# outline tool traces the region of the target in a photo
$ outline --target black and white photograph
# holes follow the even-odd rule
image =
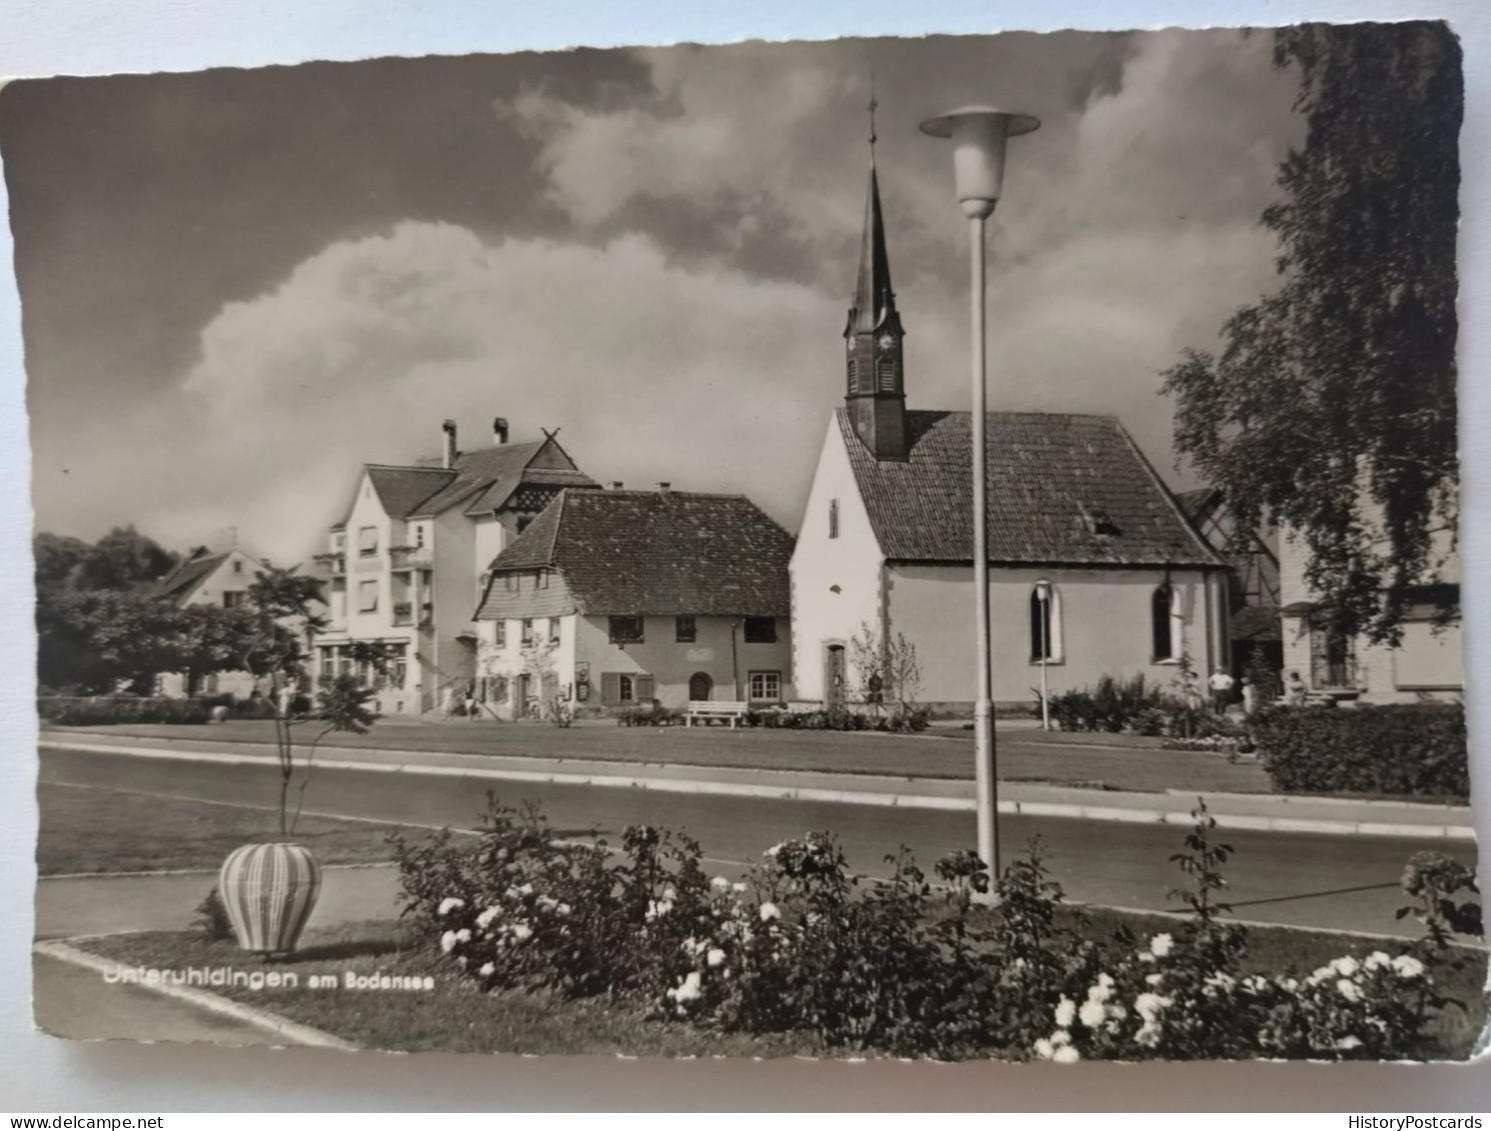
[[[1420,21],[1181,30],[1020,32],[374,58],[265,67],[17,79],[0,88],[0,138],[24,345],[34,527],[36,786],[33,1024],[52,1037],[403,1052],[883,1061],[1467,1061],[1482,1047],[1487,976],[1467,740],[1460,525],[1458,330],[1463,48],[1448,22]]]

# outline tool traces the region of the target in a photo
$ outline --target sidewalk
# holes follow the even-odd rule
[[[443,753],[341,746],[318,753],[315,764],[322,769],[580,785],[687,793],[970,812],[975,806],[973,781],[960,779],[708,766],[671,763]],[[1475,839],[1470,807],[1395,801],[1370,801],[1206,790],[1203,796],[1219,827],[1333,835]],[[1190,791],[1145,792],[1004,781],[999,786],[1001,813],[1189,826],[1197,794]],[[200,741],[176,742],[44,730],[40,748],[150,758],[235,765],[274,763],[275,750],[266,744]]]

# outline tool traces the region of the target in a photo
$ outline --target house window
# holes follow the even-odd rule
[[[696,626],[695,617],[691,615],[676,616],[675,627],[675,634],[676,642],[687,643],[696,643]]]
[[[324,681],[330,680],[335,677],[336,659],[336,649],[332,647],[322,647],[319,651],[320,655],[319,674],[320,679]]]
[[[749,689],[751,702],[781,702],[781,676],[779,671],[751,671],[749,675]]]
[[[746,617],[744,623],[744,642],[749,643],[773,644],[777,642],[776,621],[775,617]]]
[[[537,588],[541,589],[545,589],[549,588],[549,570],[542,570],[537,575]]]
[[[1183,622],[1180,610],[1180,593],[1167,582],[1155,588],[1152,595],[1150,612],[1151,616],[1152,656],[1155,662],[1173,661],[1179,658],[1182,648]]]
[[[633,676],[626,674],[621,674],[618,681],[618,698],[620,702],[630,703],[635,701],[635,685]]]
[[[391,656],[390,673],[390,685],[396,689],[403,689],[406,683],[408,670],[406,650],[404,646],[396,646]]]
[[[375,580],[367,580],[360,583],[359,588],[359,612],[375,612],[378,607],[378,589],[379,583]]]
[[[1351,640],[1338,632],[1321,627],[1310,628],[1311,675],[1310,682],[1313,688],[1355,688],[1357,681],[1356,665]]]
[[[359,529],[359,555],[363,557],[373,556],[377,553],[378,545],[378,529],[374,526],[366,526]]]
[[[223,607],[231,609],[242,607],[246,595],[244,591],[225,591],[223,594]]]
[[[493,678],[492,686],[492,696],[494,701],[505,703],[509,697],[509,684],[508,677],[504,675],[499,675]]]
[[[425,532],[423,524],[416,524],[414,528],[415,540],[415,548],[422,548],[425,544]]]
[[[1061,634],[1060,597],[1055,587],[1043,581],[1032,587],[1029,604],[1030,620],[1030,657],[1033,662],[1060,662],[1062,658]]]
[[[494,622],[494,643],[497,648],[505,648],[507,644],[507,623],[505,619],[500,619]]]
[[[520,575],[513,573],[505,576],[505,583],[507,591],[512,592],[516,592],[520,591]]]
[[[242,574],[242,560],[234,560],[232,563],[232,572],[236,574]]]
[[[829,501],[828,517],[828,536],[830,540],[839,538],[839,500],[835,498]]]
[[[553,645],[560,645],[561,635],[561,622],[559,618],[549,618],[548,627],[549,625],[548,637],[549,643]]]
[[[534,639],[534,635],[533,631],[534,623],[532,619],[524,618],[521,623],[521,644],[524,646],[532,645]]]
[[[642,616],[611,616],[609,620],[609,641],[614,644],[644,643],[644,625]]]

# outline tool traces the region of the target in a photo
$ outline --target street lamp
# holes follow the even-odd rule
[[[977,647],[977,682],[975,707],[976,781],[979,857],[991,868],[991,882],[1000,876],[996,752],[992,717],[986,488],[985,285],[984,222],[993,212],[1001,192],[1008,138],[1035,131],[1040,125],[1038,118],[984,106],[969,106],[920,123],[921,132],[953,141],[956,195],[970,224],[972,281],[971,296],[972,334],[972,473],[974,541],[973,553]]]

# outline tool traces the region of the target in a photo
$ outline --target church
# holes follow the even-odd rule
[[[793,671],[797,700],[838,707],[863,698],[868,673],[855,671],[853,642],[905,640],[914,646],[921,676],[915,699],[943,716],[970,715],[976,696],[973,567],[971,412],[907,409],[902,325],[892,287],[876,170],[872,159],[857,280],[845,331],[845,398],[829,419],[791,562]],[[1044,668],[1051,693],[1092,686],[1105,674],[1171,684],[1186,658],[1203,681],[1214,669],[1228,667],[1228,565],[1199,534],[1117,418],[1104,415],[990,412],[985,421],[993,701],[1002,714],[1034,710]]]

